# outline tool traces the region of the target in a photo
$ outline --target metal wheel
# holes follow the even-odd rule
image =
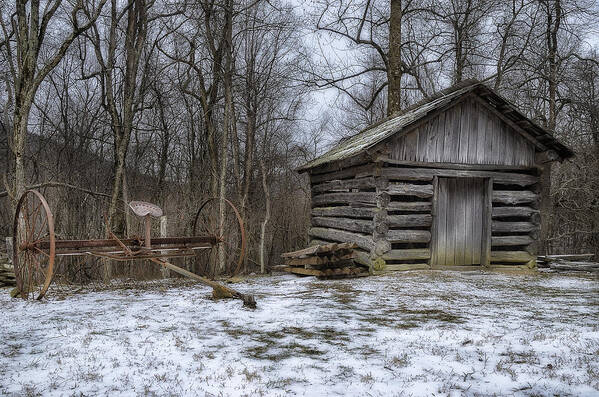
[[[48,289],[52,280],[55,260],[55,247],[54,218],[44,197],[37,190],[28,190],[21,197],[17,205],[13,226],[13,262],[17,287],[23,299],[34,298],[39,300],[44,296]]]
[[[193,228],[193,236],[216,236],[220,241],[214,249],[206,250],[210,252],[199,254],[199,260],[210,266],[208,272],[218,270],[222,260],[223,268],[219,270],[235,274],[241,271],[246,249],[246,239],[243,221],[236,207],[228,199],[210,198],[205,201],[200,207],[194,219]],[[221,223],[221,211],[223,215]]]

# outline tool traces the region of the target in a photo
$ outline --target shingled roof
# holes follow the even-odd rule
[[[324,165],[333,162],[350,158],[362,153],[398,133],[407,131],[409,126],[436,110],[447,105],[458,98],[471,92],[475,93],[536,140],[539,145],[555,151],[561,160],[569,158],[574,155],[573,151],[555,138],[550,131],[540,126],[520,112],[515,106],[496,92],[478,80],[468,80],[439,92],[398,113],[384,119],[368,127],[355,135],[345,139],[326,153],[298,168],[298,172],[304,172],[312,168]]]

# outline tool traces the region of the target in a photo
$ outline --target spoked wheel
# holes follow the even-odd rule
[[[17,205],[13,226],[13,262],[17,287],[23,299],[34,298],[39,300],[43,298],[49,287],[52,280],[55,260],[55,245],[54,222],[53,216],[45,199],[38,191],[28,190],[21,197]]]
[[[235,206],[228,199],[210,198],[205,201],[200,207],[195,217],[193,227],[193,236],[215,236],[219,239],[219,243],[211,250],[207,250],[197,255],[199,260],[205,265],[209,265],[208,272],[218,269],[235,274],[239,272],[243,263],[246,249],[246,243],[244,225],[240,215]]]

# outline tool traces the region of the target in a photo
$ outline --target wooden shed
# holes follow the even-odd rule
[[[517,108],[481,82],[470,80],[443,91],[346,139],[328,152],[301,167],[298,171],[309,173],[312,197],[311,227],[309,233],[312,243],[354,242],[358,245],[360,261],[375,270],[395,270],[417,268],[446,268],[452,266],[535,265],[540,222],[539,195],[544,164],[573,157],[573,152],[553,137],[551,133],[523,115]]]

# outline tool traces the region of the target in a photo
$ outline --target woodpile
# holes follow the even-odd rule
[[[16,284],[15,278],[14,269],[9,265],[8,258],[2,254],[0,254],[0,287],[6,287],[15,286]]]
[[[369,274],[368,268],[356,263],[357,255],[355,249],[359,246],[354,243],[329,243],[331,244],[316,245],[297,251],[281,254],[286,264],[280,267],[284,271],[300,275],[315,276],[320,279],[325,279],[346,278],[368,276]]]
[[[537,264],[539,268],[548,268],[555,271],[578,271],[599,273],[599,263],[590,261],[594,254],[571,254],[569,255],[553,255],[539,256],[537,259]]]

